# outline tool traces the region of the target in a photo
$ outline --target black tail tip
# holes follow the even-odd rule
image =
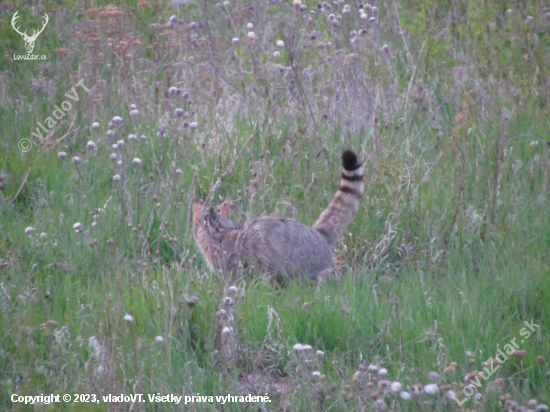
[[[345,170],[351,171],[355,170],[361,166],[361,164],[358,160],[357,155],[351,150],[347,150],[343,152],[342,156],[343,166]]]

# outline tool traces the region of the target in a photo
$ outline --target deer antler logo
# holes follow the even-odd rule
[[[32,36],[27,35],[27,31],[23,32],[19,31],[18,27],[16,27],[16,21],[18,17],[18,12],[17,10],[13,16],[11,23],[14,30],[19,34],[20,34],[25,43],[25,46],[28,54],[32,53],[34,48],[35,42],[39,34],[41,34],[45,28],[49,20],[48,14],[44,13],[44,18],[45,20],[41,29],[39,30],[34,30]]]

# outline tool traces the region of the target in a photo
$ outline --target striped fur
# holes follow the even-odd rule
[[[359,207],[359,202],[364,190],[363,175],[363,169],[354,152],[350,150],[343,153],[343,160],[344,168],[338,189],[328,206],[321,214],[313,226],[327,241],[331,246],[340,237],[351,222]]]
[[[313,280],[318,280],[330,272],[332,261],[332,245],[350,223],[359,206],[359,200],[363,192],[363,177],[361,165],[353,151],[345,151],[342,156],[344,168],[338,190],[312,228],[294,220],[266,216],[245,222],[243,226],[237,228],[229,218],[230,200],[218,207],[208,207],[199,202],[193,203],[193,233],[196,242],[211,270],[227,276],[237,276],[244,270],[274,275],[281,284],[288,280],[303,276]]]

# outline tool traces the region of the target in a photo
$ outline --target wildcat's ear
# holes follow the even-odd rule
[[[195,220],[200,218],[207,210],[207,208],[203,205],[201,201],[194,201],[192,205],[192,213],[193,217]]]
[[[209,209],[209,214],[210,218],[215,220],[216,219],[218,218],[218,214],[217,209],[215,206],[211,206]]]

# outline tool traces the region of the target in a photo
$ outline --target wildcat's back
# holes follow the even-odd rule
[[[238,237],[238,241],[242,241],[242,246],[244,262],[252,269],[260,273],[268,273],[276,275],[278,281],[283,282],[287,276],[291,280],[301,275],[307,275],[311,278],[315,278],[332,265],[332,249],[323,237],[316,231],[310,227],[294,220],[269,217],[262,217],[245,223],[242,233]]]
[[[355,154],[349,150],[342,155],[344,168],[338,191],[312,228],[294,220],[271,217],[262,217],[248,221],[241,227],[237,227],[229,220],[227,210],[218,213],[216,209],[204,206],[199,202],[193,203],[193,230],[195,239],[210,268],[225,275],[237,275],[243,269],[275,275],[279,281],[305,276],[315,280],[330,271],[332,260],[332,245],[344,231],[351,221],[358,208],[359,200],[363,192],[362,169]]]

